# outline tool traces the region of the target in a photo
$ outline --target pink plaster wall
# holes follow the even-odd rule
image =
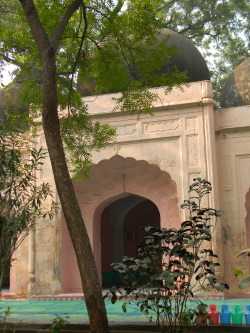
[[[180,222],[177,193],[177,188],[175,183],[167,172],[163,171],[157,166],[142,160],[138,161],[133,158],[126,158],[116,155],[108,160],[103,160],[91,168],[91,178],[87,180],[74,183],[75,190],[80,204],[83,216],[93,250],[100,279],[101,280],[102,265],[101,260],[101,217],[104,210],[108,205],[118,199],[126,196],[132,194],[144,197],[152,201],[158,208],[160,215],[162,227],[169,227],[177,226]],[[77,271],[76,262],[73,258],[72,249],[67,233],[62,227],[62,262],[63,290],[67,291],[80,289],[79,278]],[[65,255],[64,251],[68,252]]]
[[[112,262],[113,245],[112,230],[109,213],[108,208],[108,206],[103,212],[101,219],[101,238],[102,250],[101,254],[102,258],[101,264],[102,268],[102,271],[109,272],[113,269],[109,266]]]
[[[82,290],[80,275],[78,267],[76,258],[73,247],[66,224],[65,220],[62,216],[61,233],[62,246],[61,249],[61,261],[62,283],[62,292],[64,293],[81,292]]]
[[[15,293],[16,289],[16,267],[15,260],[12,264],[11,268],[10,269],[10,293]]]

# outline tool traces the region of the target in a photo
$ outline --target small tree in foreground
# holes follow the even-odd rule
[[[52,200],[52,205],[46,209],[42,206],[47,197],[52,197],[52,193],[48,183],[36,184],[35,172],[39,169],[46,154],[41,149],[37,150],[33,148],[28,148],[27,143],[23,141],[22,135],[16,132],[11,131],[7,131],[0,127],[0,290],[1,292],[4,277],[9,271],[13,259],[13,255],[16,250],[28,235],[34,228],[36,224],[36,220],[40,218],[44,218],[48,215],[51,219],[55,211],[55,204]],[[22,154],[22,149],[25,144],[25,155]]]
[[[137,258],[124,257],[122,263],[112,264],[115,270],[120,272],[125,285],[124,291],[119,290],[125,300],[122,310],[126,311],[126,306],[132,302],[128,299],[134,299],[140,309],[152,322],[154,317],[162,332],[183,332],[186,325],[190,327],[194,314],[202,316],[198,320],[203,321],[205,306],[200,302],[195,310],[187,310],[187,301],[195,296],[198,290],[213,290],[222,291],[226,288],[229,288],[227,284],[218,282],[214,271],[219,264],[213,260],[218,257],[211,249],[212,232],[214,228],[216,219],[221,216],[223,212],[210,208],[202,208],[203,198],[211,192],[212,188],[209,182],[198,177],[190,187],[191,196],[189,200],[185,200],[180,208],[188,210],[188,219],[182,223],[179,229],[171,228],[171,229],[147,227],[146,230],[148,234],[139,248]],[[111,288],[111,300],[114,304],[118,298],[116,288]],[[133,272],[139,272],[139,279],[135,279]]]

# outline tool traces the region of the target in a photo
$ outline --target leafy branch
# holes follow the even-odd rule
[[[134,301],[139,308],[151,322],[155,320],[162,332],[168,332],[173,333],[185,326],[190,326],[197,316],[204,316],[206,306],[199,301],[196,309],[187,310],[187,301],[191,299],[200,291],[214,290],[221,292],[229,288],[228,284],[219,282],[216,276],[216,270],[219,264],[216,260],[217,256],[208,244],[212,239],[212,230],[218,217],[222,216],[222,211],[204,207],[202,203],[205,196],[209,195],[212,189],[211,184],[205,179],[197,178],[189,188],[190,196],[189,200],[185,200],[180,208],[188,210],[188,220],[182,222],[180,227],[170,229],[150,227],[145,228],[147,234],[139,248],[137,258],[124,257],[121,263],[112,264],[115,271],[119,272],[124,285],[123,289],[114,287],[105,295],[111,297],[111,302],[115,303],[117,299],[125,299],[122,311],[126,311],[128,305]]]

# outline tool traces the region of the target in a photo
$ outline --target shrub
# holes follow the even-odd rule
[[[201,207],[205,196],[209,195],[212,189],[211,184],[206,180],[197,177],[189,188],[190,196],[189,200],[185,200],[181,207],[188,211],[188,219],[181,223],[180,228],[173,228],[169,229],[149,227],[145,228],[147,235],[138,250],[138,258],[132,258],[124,257],[121,263],[112,264],[115,271],[120,272],[124,286],[123,290],[113,287],[107,295],[111,296],[111,300],[113,304],[118,299],[124,299],[123,310],[126,311],[127,305],[134,301],[151,322],[155,319],[162,332],[182,332],[185,326],[189,326],[198,320],[193,320],[195,315],[206,316],[204,303],[198,302],[196,310],[187,309],[187,301],[193,298],[199,290],[213,290],[222,291],[229,286],[224,283],[219,283],[215,275],[216,267],[220,265],[216,260],[217,256],[211,248],[212,233],[215,227],[217,218],[222,215],[222,211]],[[135,278],[134,272],[139,272],[139,279]],[[118,291],[122,296],[117,296]]]

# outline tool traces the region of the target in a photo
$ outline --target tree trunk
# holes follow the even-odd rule
[[[2,264],[0,270],[1,270],[0,277],[0,295],[1,293],[3,284],[4,276],[4,269]]]
[[[8,253],[7,257],[6,255],[1,259],[0,270],[0,295],[3,287],[3,285],[7,276],[9,275],[10,269],[11,256]]]
[[[58,116],[57,90],[56,77],[56,62],[53,47],[46,50],[43,54],[43,108],[42,112],[43,126],[44,131],[56,185],[65,218],[74,248],[76,255],[82,283],[82,286],[90,320],[91,332],[102,333],[109,331],[106,311],[101,288],[97,271],[93,254],[78,202],[75,193],[66,162],[63,146],[60,134],[60,126]]]
[[[58,115],[57,88],[56,75],[56,51],[59,46],[60,39],[68,22],[73,14],[83,2],[82,0],[73,0],[69,3],[65,12],[56,28],[50,42],[47,34],[44,30],[33,0],[19,0],[21,4],[39,50],[42,58],[43,68],[43,100],[42,115],[43,127],[55,181],[62,208],[73,245],[75,251],[80,273],[85,300],[89,316],[90,325],[92,333],[105,333],[109,331],[106,311],[101,288],[93,254],[78,202],[75,193],[66,162],[60,131],[60,125]]]

